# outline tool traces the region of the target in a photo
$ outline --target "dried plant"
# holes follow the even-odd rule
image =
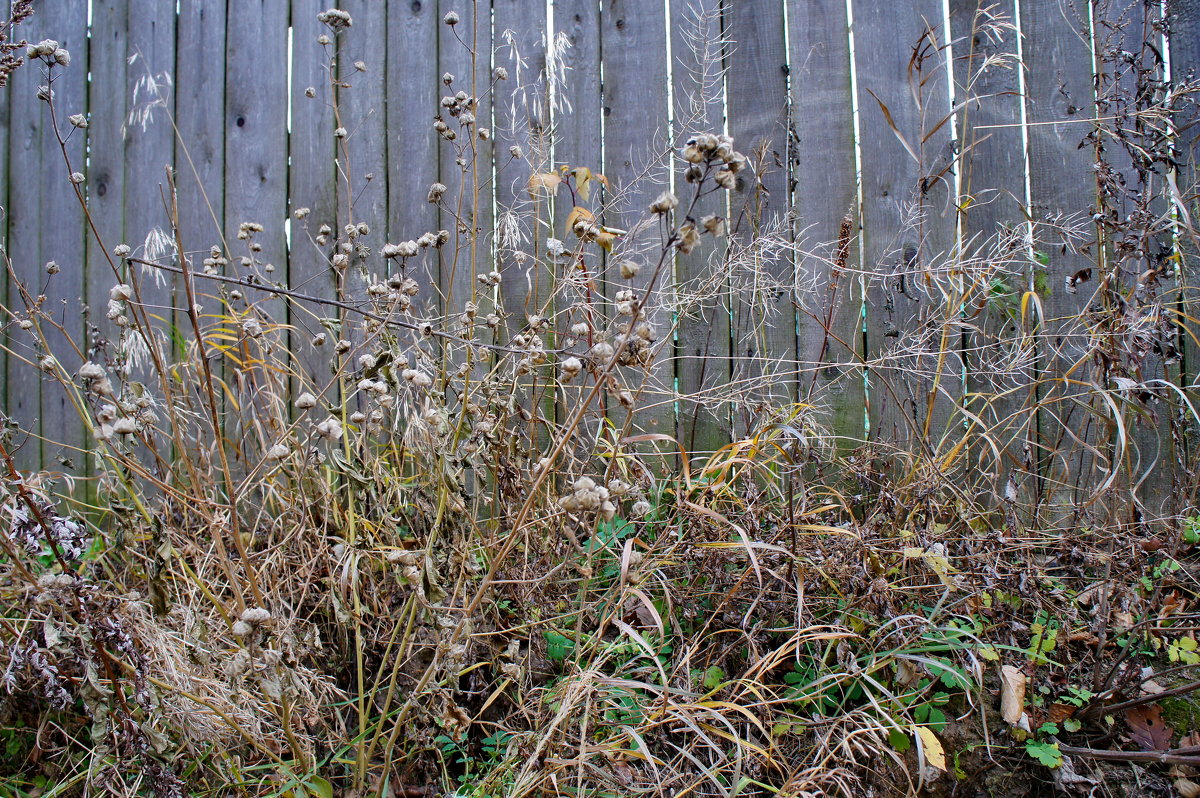
[[[638,208],[590,164],[555,162],[551,121],[567,111],[565,39],[550,39],[545,73],[533,75],[511,36],[497,53],[475,52],[457,13],[443,19],[470,55],[470,76],[447,75],[431,134],[454,169],[415,200],[435,204],[447,226],[388,242],[355,202],[369,178],[357,167],[356,120],[340,101],[359,73],[339,68],[355,20],[336,7],[320,14],[327,83],[307,99],[330,104],[343,206],[329,219],[301,206],[291,219],[293,240],[318,253],[337,289],[330,297],[280,280],[261,243],[273,230],[244,219],[234,240],[189,252],[203,222],[181,217],[173,175],[166,186],[171,225],[116,244],[94,220],[67,141],[87,120],[58,105],[51,88],[71,59],[60,47],[33,46],[65,175],[112,270],[107,305],[90,310],[85,340],[75,340],[5,257],[16,301],[3,308],[9,357],[53,380],[87,427],[90,477],[19,470],[13,455],[27,438],[9,425],[1,438],[0,709],[13,726],[39,727],[38,752],[54,751],[62,788],[121,794],[460,795],[807,795],[911,794],[947,786],[951,766],[980,775],[1019,748],[990,734],[995,663],[1016,660],[1057,699],[1083,672],[1092,680],[1079,735],[1101,741],[1104,707],[1137,700],[1149,654],[1130,642],[1153,624],[1159,649],[1185,640],[1189,587],[1161,568],[1147,589],[1143,554],[1164,549],[1183,560],[1182,518],[1195,515],[1193,391],[1151,370],[1173,366],[1194,313],[1177,269],[1179,241],[1194,236],[1179,189],[1171,121],[1199,87],[1166,80],[1150,49],[1133,54],[1099,36],[1098,116],[1087,140],[1095,154],[1098,202],[1089,217],[1059,211],[968,240],[961,217],[944,252],[925,234],[971,151],[912,153],[924,177],[903,200],[906,229],[877,263],[852,260],[853,218],[822,264],[790,213],[764,217],[758,197],[771,165],[766,148],[744,155],[722,131],[698,126],[731,53],[716,10],[691,19],[695,89],[678,104],[683,141],[647,141],[637,186],[676,186]],[[739,353],[726,384],[686,392],[673,382],[677,327],[724,313]],[[840,391],[865,379],[907,411],[904,435],[832,434]],[[1095,265],[1060,288],[1095,294],[1077,317],[1047,318],[1037,254],[1053,248],[1090,254]],[[746,432],[715,452],[697,452],[647,419],[679,403],[734,420]],[[1163,427],[1186,477],[1171,505],[1147,506],[1145,428]],[[762,342],[784,307],[821,324],[825,337],[814,363],[779,359]],[[863,293],[922,304],[915,323],[901,313],[868,355],[861,347]],[[495,156],[496,178],[520,188],[491,218],[492,104],[534,125],[502,132],[517,145]],[[144,78],[128,127],[170,123],[169,78]],[[1071,629],[1079,666],[1050,672],[1044,612]],[[932,29],[913,52],[914,85],[947,68],[944,44]],[[1014,35],[1011,21],[987,8],[975,20],[982,41]],[[985,730],[948,765],[950,719]],[[966,72],[966,97],[986,70],[1021,68],[1012,58],[988,55]],[[705,197],[723,198],[741,182],[744,202],[711,214],[696,211]],[[163,315],[142,298],[151,285],[174,287],[174,305]],[[708,260],[686,280],[673,280],[676,259],[704,252]],[[1132,166],[1122,174],[1107,158],[1120,148]],[[959,391],[965,363],[984,376]],[[972,124],[965,100],[955,124]]]

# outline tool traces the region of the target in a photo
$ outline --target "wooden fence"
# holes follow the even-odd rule
[[[241,222],[263,222],[260,257],[281,281],[315,295],[333,294],[329,263],[299,236],[292,212],[306,206],[311,226],[348,222],[332,131],[340,123],[348,132],[359,191],[352,213],[370,222],[373,249],[451,224],[424,196],[432,182],[453,184],[460,171],[431,129],[447,72],[469,82],[470,61],[460,39],[483,54],[475,82],[486,86],[494,66],[509,70],[492,103],[494,197],[487,197],[475,223],[489,232],[524,193],[530,170],[510,165],[510,146],[529,147],[530,131],[549,140],[553,162],[602,171],[625,207],[640,213],[665,184],[666,171],[635,180],[655,158],[697,130],[728,131],[757,164],[762,181],[742,180],[728,207],[751,202],[764,225],[782,225],[795,248],[751,256],[771,294],[764,302],[695,308],[661,307],[676,331],[652,376],[664,395],[646,428],[676,434],[690,450],[713,450],[748,425],[753,402],[701,405],[688,397],[740,395],[728,386],[767,384],[779,395],[817,398],[832,410],[827,420],[844,437],[937,448],[939,423],[972,424],[992,366],[973,359],[972,321],[933,349],[952,356],[903,368],[908,346],[926,332],[931,293],[915,284],[928,262],[1005,228],[1026,248],[1033,226],[1095,213],[1094,116],[1109,113],[1098,55],[1117,36],[1138,64],[1179,81],[1198,65],[1200,1],[1169,2],[1170,42],[1165,40],[1161,3],[1136,0],[949,0],[889,0],[341,0],[354,21],[339,68],[355,81],[341,96],[339,121],[328,102],[306,98],[306,88],[325,86],[318,16],[332,0],[45,0],[18,35],[59,40],[74,59],[53,86],[61,114],[85,113],[90,124],[70,137],[65,150],[82,173],[93,222],[109,248],[123,240],[144,256],[169,252],[150,232],[169,229],[163,198],[166,166],[178,175],[185,249],[202,259],[212,245],[235,239]],[[40,68],[24,67],[0,96],[0,165],[5,245],[15,274],[31,289],[45,285],[46,306],[78,342],[86,339],[81,300],[100,315],[113,282],[107,256],[87,230],[38,92]],[[62,392],[27,365],[40,357],[8,317],[3,412],[37,437],[22,448],[23,464],[57,468],[85,447],[84,434]],[[1084,243],[1029,251],[1012,294],[1035,291],[1045,321],[1081,317],[1096,282],[1069,293],[1065,281],[1092,263]],[[1070,420],[1059,415],[1006,430],[1007,465],[991,462],[997,474],[1039,469],[1027,447],[1060,436]],[[1186,191],[1197,131],[1179,126],[1177,184]],[[1200,362],[1161,356],[1155,372],[1187,385]],[[146,280],[144,302],[165,312],[181,303],[169,284]],[[678,259],[672,280],[681,287],[705,268],[711,249]],[[560,75],[552,92],[509,95],[514,86],[532,86],[547,65]],[[1031,386],[1064,363],[1033,356],[1024,377]],[[1156,453],[1143,462],[1171,463],[1171,436],[1151,431]],[[1019,415],[992,401],[985,421],[1000,430]],[[507,271],[502,291],[523,291],[526,280]],[[634,220],[613,210],[606,224],[625,228]],[[7,307],[23,308],[17,287],[8,284]],[[989,13],[1013,28],[985,31]],[[713,198],[705,212],[725,209],[725,199]],[[47,281],[48,260],[62,269]]]

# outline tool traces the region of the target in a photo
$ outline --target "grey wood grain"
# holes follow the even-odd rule
[[[452,233],[451,242],[442,249],[439,282],[447,316],[460,314],[467,302],[477,299],[477,273],[491,269],[492,222],[491,145],[470,133],[477,128],[464,126],[461,118],[443,112],[443,119],[457,135],[454,141],[442,141],[439,150],[440,181],[448,187],[442,206],[440,225]],[[491,37],[490,4],[479,0],[439,0],[439,11],[443,17],[452,11],[460,17],[456,25],[440,24],[438,62],[440,73],[453,75],[452,85],[440,87],[441,97],[461,93],[481,99],[476,115],[478,126],[484,126],[490,112],[490,100],[484,96],[490,81]]]
[[[843,450],[853,448],[865,438],[865,391],[863,379],[862,293],[859,275],[859,224],[850,55],[846,4],[837,0],[816,0],[789,8],[789,34],[794,136],[790,169],[794,175],[793,206],[796,217],[798,252],[798,356],[802,367],[813,371],[800,374],[799,394],[806,401],[829,409],[828,423]],[[848,236],[843,240],[843,222],[849,215]]]
[[[387,59],[388,83],[387,92],[388,178],[389,208],[388,236],[391,241],[415,240],[423,233],[438,230],[440,221],[437,206],[426,202],[429,187],[438,180],[438,138],[433,128],[434,117],[438,112],[440,77],[437,58],[440,17],[436,0],[388,0],[388,16],[390,27]],[[421,290],[415,298],[413,314],[420,316],[441,314],[438,296],[438,251],[427,251],[419,260],[408,265],[408,274],[418,281]]]
[[[318,44],[318,37],[331,33],[316,17],[329,6],[324,0],[292,0],[290,10],[292,43],[291,127],[288,138],[290,162],[287,179],[291,230],[288,271],[289,286],[305,294],[326,299],[338,297],[338,277],[330,262],[337,236],[337,156],[333,107],[334,90],[328,65],[334,48]],[[332,380],[335,341],[341,336],[336,327],[340,317],[335,309],[315,303],[296,302],[289,305],[289,322],[293,327],[290,337],[292,351],[297,353],[302,374],[294,391],[308,390],[319,397]],[[324,245],[317,242],[324,225],[331,230]],[[313,346],[313,339],[324,333],[326,345]],[[336,402],[336,385],[324,397]],[[295,216],[299,209],[309,209],[303,219]],[[359,32],[351,27],[350,37]],[[375,64],[377,71],[385,67]]]
[[[545,315],[554,321],[542,335],[547,347],[557,348],[565,318],[556,316],[556,305],[551,293],[555,281],[545,251],[546,227],[554,212],[555,198],[549,191],[528,191],[530,174],[553,171],[551,156],[550,88],[546,73],[549,24],[546,6],[513,0],[496,0],[492,6],[496,66],[507,70],[507,80],[493,82],[494,170],[497,217],[496,264],[501,276],[498,294],[506,323],[496,336],[498,342],[506,341],[526,327],[530,315]],[[552,365],[517,378],[516,385],[522,407],[531,412],[527,435],[519,445],[543,448],[550,439],[549,429],[555,418],[559,387]],[[521,157],[512,155],[512,147],[520,148]],[[490,299],[491,291],[480,291]]]
[[[749,157],[750,169],[738,174],[737,186],[730,198],[731,240],[735,250],[750,248],[732,259],[731,279],[734,283],[732,380],[739,385],[740,401],[735,411],[736,434],[747,435],[763,420],[754,409],[794,400],[796,393],[795,261],[788,249],[765,251],[751,244],[779,237],[784,246],[790,243],[793,232],[786,216],[789,211],[787,29],[782,1],[748,4],[736,3],[726,6],[726,27],[738,46],[728,66],[728,124],[735,148]]]
[[[1200,347],[1192,336],[1197,333],[1196,318],[1200,318],[1200,187],[1200,109],[1194,103],[1182,107],[1175,120],[1176,143],[1180,164],[1176,174],[1178,185],[1184,196],[1191,226],[1181,231],[1178,242],[1181,258],[1178,278],[1181,285],[1179,304],[1182,348],[1184,359],[1180,384],[1186,386],[1200,385]],[[1168,0],[1167,10],[1171,35],[1170,39],[1172,75],[1174,81],[1200,79],[1200,0]],[[1195,457],[1195,443],[1185,438],[1186,457]],[[1186,423],[1191,423],[1191,418],[1184,416]]]
[[[1011,479],[1028,501],[1037,479],[1025,457],[1029,436],[1036,434],[1035,317],[1021,317],[1020,300],[1032,282],[1032,265],[1025,239],[1027,228],[1025,216],[1026,161],[1022,132],[1022,102],[1016,30],[1008,28],[1017,16],[1015,0],[997,4],[968,0],[951,0],[950,19],[954,60],[954,103],[962,106],[955,116],[961,145],[959,221],[969,297],[964,312],[963,348],[966,365],[965,409],[979,420],[972,434],[977,443],[968,450],[970,466],[990,478],[990,488],[1001,496]]]
[[[705,235],[693,253],[676,255],[675,268],[681,299],[677,314],[677,357],[674,371],[681,396],[676,436],[685,450],[698,462],[732,440],[732,406],[722,399],[731,378],[730,298],[728,273],[724,267],[729,239]],[[689,203],[695,187],[687,184],[681,176],[688,165],[677,153],[693,133],[722,133],[725,128],[725,80],[723,74],[731,48],[724,46],[722,4],[716,0],[674,0],[671,4],[671,74],[674,103],[672,141],[676,153],[673,165],[677,189],[683,203]],[[700,198],[692,215],[697,222],[712,214],[729,219],[729,193],[719,192]],[[734,146],[746,146],[740,140]]]
[[[622,368],[621,377],[635,392],[640,390],[632,431],[673,435],[676,429],[671,307],[665,301],[673,291],[670,261],[654,281],[661,243],[659,222],[648,213],[648,207],[668,185],[669,146],[665,8],[658,6],[620,0],[604,0],[601,12],[601,28],[604,117],[604,171],[614,191],[603,215],[607,225],[630,231],[614,248],[614,258],[633,258],[646,265],[631,281],[614,274],[605,275],[613,289],[630,287],[638,298],[650,294],[641,318],[653,326],[658,335],[656,360],[646,369]],[[619,429],[625,427],[627,410],[610,399],[608,413]],[[651,466],[671,470],[674,452]]]
[[[285,225],[287,218],[287,164],[281,153],[287,152],[287,67],[289,6],[286,0],[250,0],[228,7],[226,52],[227,72],[225,104],[225,234],[231,250],[229,272],[241,276],[255,275],[266,283],[288,282]],[[279,412],[263,388],[274,379],[254,366],[239,367],[231,362],[226,367],[226,376],[241,408],[238,415],[245,420],[256,414],[266,430],[279,422]],[[288,322],[285,303],[262,292],[249,290],[231,306],[240,312],[259,316],[266,329]],[[251,425],[243,422],[229,429],[240,434],[234,441],[237,456],[251,461],[264,441],[253,439]],[[250,356],[260,357],[259,346],[271,347],[286,342],[287,337],[265,337],[251,341],[244,335],[238,346],[244,362],[249,363]],[[239,228],[243,223],[261,224],[264,228],[247,240],[238,240]],[[252,251],[250,244],[262,246],[260,251]]]
[[[870,438],[909,451],[933,452],[954,413],[961,391],[959,332],[946,305],[954,303],[938,288],[947,286],[945,263],[954,242],[953,187],[947,171],[952,137],[948,126],[936,127],[949,111],[946,64],[937,49],[944,36],[941,4],[927,0],[910,0],[886,5],[858,2],[853,5],[861,132],[864,266],[868,275],[867,353],[873,365],[870,377]],[[890,110],[891,124],[871,92]],[[910,147],[906,148],[892,129],[893,123]]]
[[[7,219],[8,227],[7,255],[10,259],[16,280],[26,287],[23,293],[16,284],[9,284],[7,307],[25,316],[28,310],[26,295],[35,299],[46,280],[40,243],[42,196],[46,176],[42,170],[43,139],[51,134],[46,125],[45,103],[36,98],[38,87],[45,84],[44,68],[39,62],[28,62],[12,75],[5,90],[10,102],[9,158]],[[15,326],[10,327],[8,341],[14,352],[7,363],[5,412],[19,425],[18,449],[13,456],[19,468],[32,470],[41,467],[42,399],[43,375],[35,365],[47,353],[33,330],[21,330]],[[35,31],[22,35],[36,42],[40,39]]]
[[[1095,265],[1090,257],[1077,251],[1060,232],[1065,222],[1077,228],[1087,241],[1096,234],[1089,217],[1095,204],[1096,182],[1091,168],[1093,152],[1085,143],[1094,109],[1088,22],[1054,0],[1021,0],[1021,12],[1025,36],[1031,196],[1037,257],[1047,264],[1034,272],[1045,315],[1039,346],[1039,445],[1036,453],[1042,480],[1040,502],[1056,514],[1070,511],[1089,496],[1087,490],[1101,466],[1080,443],[1096,439],[1097,421],[1091,411],[1093,399],[1081,384],[1086,384],[1088,336],[1079,319],[1094,294],[1096,279],[1078,283],[1075,293],[1067,291],[1065,280]],[[1083,372],[1071,371],[1080,362]],[[1077,383],[1067,382],[1068,373]]]
[[[38,38],[53,38],[71,53],[70,67],[54,67],[55,116],[59,133],[67,139],[66,148],[69,163],[64,161],[47,105],[43,104],[39,147],[43,184],[41,195],[39,267],[52,260],[62,269],[53,277],[41,272],[38,279],[45,281],[45,310],[62,326],[64,333],[48,331],[50,350],[70,375],[81,365],[77,349],[86,349],[82,309],[84,290],[85,219],[73,185],[68,180],[69,173],[86,169],[85,134],[69,125],[69,116],[86,111],[88,61],[86,0],[61,0],[54,17],[47,15],[37,21],[41,31],[30,31]],[[84,422],[70,393],[56,380],[43,380],[41,410],[43,436],[42,467],[74,472],[84,468]]]

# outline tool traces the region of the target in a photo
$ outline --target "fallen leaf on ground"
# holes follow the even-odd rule
[[[1131,708],[1125,711],[1125,717],[1130,727],[1132,739],[1140,745],[1144,750],[1153,751],[1163,751],[1169,749],[1173,730],[1162,720],[1162,708],[1156,704],[1149,704]]]
[[[1011,665],[1006,665],[1001,668],[1001,714],[1004,720],[1011,725],[1015,725],[1019,722],[1024,710],[1024,702],[1026,686],[1026,675],[1018,668]]]
[[[929,765],[941,771],[946,771],[946,762],[944,750],[940,742],[932,730],[924,726],[915,728],[921,742],[925,759]]]

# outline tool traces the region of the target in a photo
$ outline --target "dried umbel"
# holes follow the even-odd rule
[[[318,14],[316,19],[332,29],[335,33],[351,27],[353,23],[350,15],[345,11],[335,8],[331,8]]]

